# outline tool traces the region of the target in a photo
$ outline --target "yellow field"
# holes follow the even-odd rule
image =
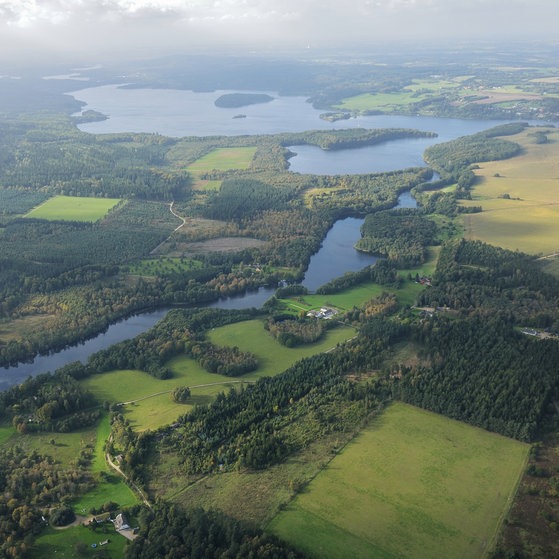
[[[517,135],[506,138],[523,145],[523,153],[511,159],[480,164],[481,169],[474,171],[481,181],[473,188],[473,200],[463,204],[472,206],[481,205],[484,211],[479,214],[467,214],[464,218],[465,238],[479,240],[513,250],[518,250],[532,254],[551,254],[559,251],[559,131],[553,128],[531,128]],[[550,141],[546,144],[535,144],[533,134],[537,130],[545,131]],[[511,199],[503,198],[506,194]]]

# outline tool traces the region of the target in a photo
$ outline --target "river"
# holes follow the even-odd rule
[[[0,390],[22,382],[27,378],[43,372],[52,371],[74,361],[85,362],[90,355],[121,341],[135,337],[152,327],[167,314],[169,307],[137,314],[110,325],[104,332],[84,342],[47,355],[39,355],[30,363],[21,363],[16,366],[0,369]],[[364,219],[348,217],[337,221],[328,232],[318,252],[312,256],[302,283],[310,291],[314,291],[320,286],[348,271],[357,271],[376,262],[376,256],[355,250],[354,246],[361,236],[360,229]],[[276,287],[262,287],[258,290],[246,292],[245,294],[225,298],[203,305],[207,307],[229,309],[259,308],[275,293]],[[408,191],[400,195],[397,207],[415,207],[416,202]]]

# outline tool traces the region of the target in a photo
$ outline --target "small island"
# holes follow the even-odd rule
[[[351,113],[345,112],[326,112],[328,113],[323,113],[318,116],[323,120],[329,121],[330,122],[334,122],[340,120],[346,120],[351,118],[352,117]]]
[[[250,105],[271,102],[274,98],[267,94],[253,93],[232,93],[222,95],[215,100],[214,105],[221,108],[237,108]]]
[[[238,114],[231,117],[234,119],[241,119],[246,118],[246,115],[244,114]]]

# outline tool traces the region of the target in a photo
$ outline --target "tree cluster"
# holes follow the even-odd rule
[[[217,511],[205,511],[201,509],[183,510],[176,506],[160,503],[152,510],[144,508],[138,516],[140,523],[140,535],[126,548],[125,555],[126,559],[151,559],[155,557],[187,557],[191,559],[206,559],[210,557],[220,557],[234,559],[258,558],[263,559],[299,559],[304,556],[277,538],[232,519]]]

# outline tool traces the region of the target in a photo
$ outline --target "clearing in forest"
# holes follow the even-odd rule
[[[268,526],[269,530],[314,557],[323,559],[364,558],[474,558],[482,557],[490,551],[502,520],[508,509],[527,459],[528,445],[401,403],[394,403],[351,442],[344,449]]]
[[[201,176],[214,170],[218,171],[239,170],[249,169],[257,149],[256,145],[249,147],[218,148],[203,156],[187,167],[188,172],[193,176],[194,180],[193,188],[196,190],[218,190],[221,184],[221,180],[203,180]]]
[[[70,221],[95,222],[105,217],[107,213],[121,201],[120,199],[108,198],[82,197],[68,196],[59,195],[53,197],[31,210],[25,217],[55,221]]]

